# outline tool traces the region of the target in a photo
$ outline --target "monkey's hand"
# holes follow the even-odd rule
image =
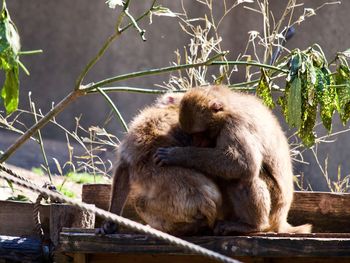
[[[169,147],[165,148],[158,148],[154,156],[154,160],[155,164],[159,166],[172,165],[178,165],[181,161],[177,156],[176,151],[181,147]]]
[[[118,232],[118,225],[116,223],[109,221],[104,221],[101,227],[96,229],[95,232],[95,234],[100,235],[113,234]]]

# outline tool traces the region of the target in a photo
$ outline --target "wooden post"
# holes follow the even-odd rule
[[[82,188],[82,202],[88,203],[89,204],[93,204],[97,207],[106,210],[108,210],[109,206],[111,189],[111,185],[109,184],[84,184]],[[100,226],[104,220],[102,218],[96,217],[95,222],[96,227],[100,227]]]
[[[96,208],[97,207],[108,211],[110,199],[111,193],[111,184],[84,184],[82,188],[82,201],[89,204],[95,204]],[[142,221],[131,204],[127,203],[124,209],[123,216],[132,220],[140,222]],[[103,223],[103,219],[97,217],[95,224],[97,228]]]
[[[85,211],[73,206],[64,204],[51,204],[50,217],[50,238],[54,245],[57,246],[59,242],[59,236],[61,231],[63,227],[67,227],[90,228],[94,228],[95,218],[95,214]],[[95,205],[90,205],[93,206]]]

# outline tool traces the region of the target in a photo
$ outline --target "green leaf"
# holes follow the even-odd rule
[[[289,73],[287,77],[287,82],[291,82],[298,73],[300,68],[302,65],[302,60],[299,49],[298,51],[297,49],[294,54],[292,56],[289,65],[290,63]]]
[[[293,127],[299,128],[301,124],[301,107],[302,103],[301,98],[301,81],[299,77],[295,77],[292,81],[291,83],[287,83],[287,89],[289,89],[289,93],[287,99],[287,114],[286,119],[288,124]]]
[[[338,102],[337,107],[339,114],[343,124],[344,125],[346,124],[350,117],[350,71],[348,67],[342,64],[338,67],[336,75],[334,77],[336,86],[337,102]]]
[[[3,98],[4,104],[7,114],[9,114],[16,110],[18,106],[19,96],[19,89],[18,66],[10,70],[6,71],[5,76],[5,80],[4,85],[1,91],[1,97]]]
[[[114,9],[115,9],[117,5],[122,6],[123,6],[123,1],[121,0],[108,0],[104,3],[107,3],[109,7],[109,8]]]
[[[6,7],[6,2],[3,2],[3,9],[1,10],[0,23],[0,68],[5,71],[5,79],[4,84],[1,91],[1,95],[7,114],[8,114],[16,110],[18,105],[19,87],[19,66],[18,53],[20,50],[20,39],[16,28],[14,24],[11,20],[8,11]]]
[[[333,78],[331,77],[331,73],[327,68],[323,67],[322,70],[324,82],[326,83],[325,87],[323,89],[320,101],[320,113],[322,122],[326,129],[330,132],[332,127],[332,120],[333,114],[336,109],[336,101],[337,97],[336,90],[335,90]]]
[[[274,108],[275,106],[275,104],[272,97],[271,90],[271,84],[272,84],[264,69],[261,70],[262,74],[256,90],[257,95],[262,99],[264,104],[268,107],[270,108]]]

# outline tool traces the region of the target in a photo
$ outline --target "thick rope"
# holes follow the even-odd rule
[[[37,198],[35,204],[34,202],[33,214],[33,218],[35,226],[35,228],[39,236],[43,241],[44,238],[44,233],[41,222],[40,215],[40,205],[41,201],[44,197],[45,200],[47,196],[43,194],[39,194]]]
[[[52,199],[78,207],[89,212],[94,213],[99,216],[107,220],[115,222],[125,227],[133,229],[137,231],[166,241],[176,246],[196,253],[222,262],[229,263],[240,263],[240,261],[233,259],[189,242],[160,231],[153,228],[149,226],[146,226],[128,219],[95,207],[93,208],[86,204],[78,201],[72,200],[54,192],[50,190],[39,187],[13,172],[13,171],[0,164],[0,169],[6,172],[8,174],[0,173],[0,177],[13,183],[18,185],[29,189],[38,193],[44,194],[48,196]]]
[[[45,236],[44,234],[44,231],[42,227],[40,216],[40,206],[42,199],[47,200],[50,198],[46,194],[40,193],[37,198],[34,204],[33,213],[33,218],[36,230],[37,230],[39,236],[43,241]],[[59,194],[55,186],[49,183],[45,183],[42,188],[48,189],[55,192]],[[30,181],[26,179],[24,181],[31,183],[30,182]],[[51,202],[56,202],[56,200],[52,200],[51,198]],[[22,180],[24,179],[21,177],[17,177],[18,178]]]

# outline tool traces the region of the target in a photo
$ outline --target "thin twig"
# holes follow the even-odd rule
[[[11,145],[4,153],[1,157],[0,159],[0,163],[4,162],[26,141],[45,125],[55,116],[59,113],[79,97],[85,94],[83,92],[79,90],[75,90],[70,93],[58,104],[53,108],[41,119],[16,140],[16,142]]]
[[[123,127],[126,132],[128,132],[128,127],[125,121],[120,112],[116,106],[110,98],[106,93],[105,91],[98,87],[97,86],[97,91],[104,97],[115,113],[116,116],[118,120],[119,120]]]
[[[161,89],[146,89],[142,88],[126,87],[102,87],[104,88],[99,88],[103,91],[108,93],[109,92],[126,92],[133,93],[152,94],[163,94],[169,92],[169,90]],[[97,88],[90,90],[87,93],[89,94],[98,92]],[[171,92],[184,92],[187,90],[171,90]]]
[[[98,87],[102,87],[108,84],[128,79],[135,78],[143,76],[152,75],[162,74],[165,73],[182,69],[195,68],[193,67],[208,66],[213,65],[212,62],[219,57],[223,56],[226,54],[224,53],[219,53],[221,54],[217,54],[211,58],[203,62],[191,64],[184,64],[173,66],[166,67],[135,72],[125,74],[116,76],[111,78],[105,79],[101,81],[94,83],[92,83],[80,89],[81,91],[88,92],[97,88]]]
[[[52,178],[51,171],[49,166],[48,161],[46,154],[42,137],[40,129],[37,132],[37,137],[38,141],[43,157],[47,173],[51,184],[53,183]],[[38,121],[35,104],[32,102],[31,97],[31,93],[29,93],[29,99],[30,107],[34,117],[35,123],[39,122]]]

